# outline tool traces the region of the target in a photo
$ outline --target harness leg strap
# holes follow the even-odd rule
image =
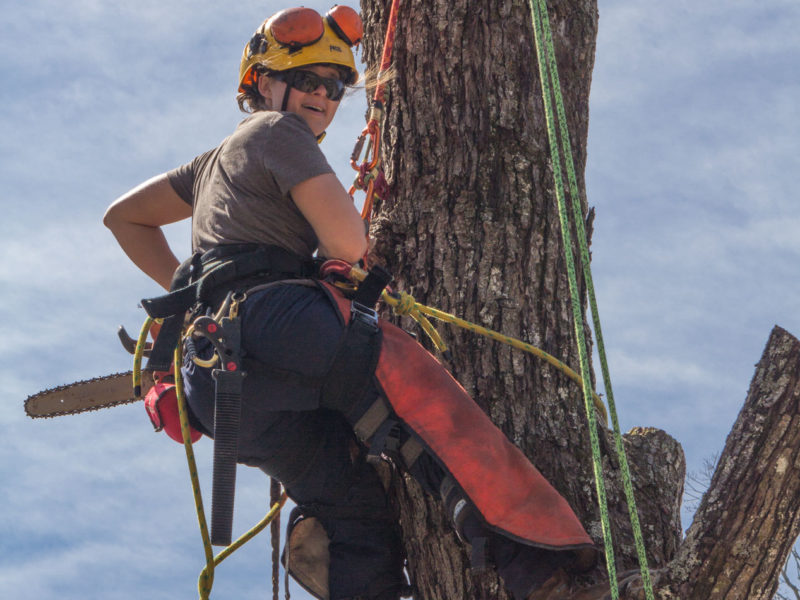
[[[211,544],[226,546],[232,542],[232,530],[240,419],[242,386],[244,373],[237,371],[214,370],[212,374],[216,381],[215,392],[214,452],[211,521]]]
[[[381,331],[378,326],[378,317],[374,310],[359,304],[355,300],[352,304],[352,320],[348,325],[341,340],[334,360],[322,390],[322,405],[327,408],[337,410],[352,422],[360,416],[359,412],[360,404],[366,395],[379,357],[381,344]]]
[[[246,374],[241,368],[241,323],[239,318],[224,318],[218,323],[210,317],[200,317],[194,323],[195,331],[206,337],[213,343],[223,369],[214,369],[212,373],[215,383],[214,453],[211,519],[211,544],[226,546],[231,544],[236,473],[243,381]]]

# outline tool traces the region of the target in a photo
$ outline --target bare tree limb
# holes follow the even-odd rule
[[[756,370],[745,404],[729,436],[710,485],[678,554],[662,578],[660,597],[687,600],[768,600],[775,594],[782,568],[800,529],[800,342],[781,328],[775,326]]]

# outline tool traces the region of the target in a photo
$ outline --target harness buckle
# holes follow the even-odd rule
[[[375,310],[354,300],[351,304],[351,320],[356,320],[369,326],[377,330],[378,328],[378,315]]]

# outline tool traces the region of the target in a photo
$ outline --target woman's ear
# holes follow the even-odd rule
[[[257,87],[258,91],[264,99],[264,102],[267,107],[272,107],[272,91],[271,87],[272,82],[268,76],[264,73],[257,73]]]

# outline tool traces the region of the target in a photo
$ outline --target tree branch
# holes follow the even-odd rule
[[[756,370],[745,404],[729,436],[708,490],[676,558],[669,566],[662,580],[661,598],[677,597],[686,600],[768,600],[775,594],[782,568],[800,529],[800,342],[781,328],[775,326]]]

